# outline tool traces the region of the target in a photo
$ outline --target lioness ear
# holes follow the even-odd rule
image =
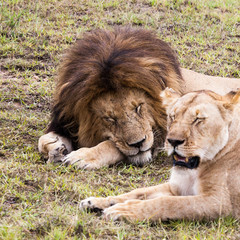
[[[160,93],[160,97],[162,98],[162,104],[164,108],[165,108],[167,113],[169,112],[170,107],[172,107],[181,96],[176,92],[172,89],[167,87],[167,88]]]
[[[225,95],[223,98],[226,102],[223,105],[226,109],[233,110],[234,106],[238,103],[240,102],[240,90],[236,90],[238,91],[232,91]]]

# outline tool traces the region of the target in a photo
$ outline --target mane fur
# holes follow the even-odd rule
[[[124,87],[140,89],[146,93],[150,100],[151,111],[158,128],[166,129],[166,116],[159,97],[160,91],[167,86],[172,88],[176,91],[180,92],[183,87],[183,82],[178,62],[172,49],[164,42],[158,39],[155,33],[148,30],[125,27],[119,27],[112,30],[97,30],[87,33],[72,46],[65,56],[62,64],[59,69],[59,75],[52,115],[52,121],[49,126],[48,132],[53,131],[61,135],[71,138],[76,146],[84,146],[91,147],[104,140],[101,130],[101,119],[98,119],[91,110],[91,101],[107,91],[115,92]]]

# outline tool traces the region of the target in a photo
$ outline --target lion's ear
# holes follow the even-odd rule
[[[167,88],[160,93],[160,97],[162,98],[162,104],[164,108],[165,108],[167,113],[168,113],[169,109],[175,104],[177,100],[181,97],[180,94],[179,94],[172,89],[167,87]]]
[[[240,90],[236,90],[238,91],[232,91],[226,94],[223,98],[225,101],[225,103],[223,105],[226,109],[233,110],[234,106],[239,103],[240,103]]]

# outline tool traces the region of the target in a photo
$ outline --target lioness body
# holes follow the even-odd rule
[[[167,107],[169,116],[168,121],[168,132],[165,145],[168,154],[174,156],[174,165],[169,182],[153,187],[137,189],[129,193],[113,197],[101,198],[96,198],[92,197],[82,201],[80,205],[81,208],[95,208],[104,209],[104,216],[108,219],[120,219],[125,218],[129,220],[143,220],[148,219],[155,220],[159,219],[163,220],[174,219],[213,219],[218,217],[231,215],[240,219],[240,162],[239,158],[240,154],[240,105],[239,100],[240,92],[235,94],[231,93],[223,97],[214,93],[206,91],[189,93],[180,98],[177,94],[166,89],[163,94],[163,102]]]
[[[210,90],[215,92],[221,95],[223,95],[233,90],[240,88],[240,79],[223,77],[210,76],[198,73],[187,69],[181,68],[181,73],[185,83],[184,92],[185,93],[186,93],[199,90]]]
[[[234,80],[225,86],[220,86],[217,82],[208,84],[208,77],[197,74],[180,68],[174,53],[166,43],[160,40],[151,32],[143,29],[117,28],[112,31],[100,30],[88,33],[73,46],[67,54],[61,67],[55,97],[52,118],[46,134],[39,139],[39,151],[51,162],[63,162],[67,164],[74,164],[81,168],[91,169],[113,164],[126,158],[136,164],[142,164],[148,162],[158,151],[162,147],[166,133],[166,115],[162,106],[159,94],[166,87],[170,87],[180,93],[194,89],[208,88],[222,92],[240,85],[240,80]]]

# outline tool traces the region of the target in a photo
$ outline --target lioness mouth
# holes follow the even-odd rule
[[[179,166],[188,168],[193,169],[198,167],[200,161],[200,157],[196,156],[192,157],[186,157],[178,155],[175,151],[172,156],[173,156],[173,165],[175,166]]]

